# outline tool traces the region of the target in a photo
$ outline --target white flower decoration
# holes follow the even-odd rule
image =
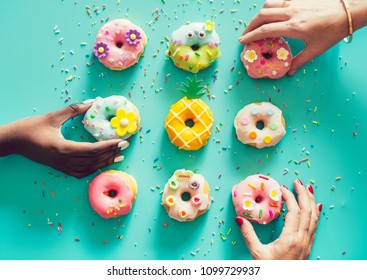
[[[269,193],[269,197],[274,201],[279,201],[282,195],[279,189],[277,188],[272,188],[274,189],[270,189]]]
[[[255,202],[254,200],[250,198],[247,198],[243,200],[243,209],[246,210],[250,211],[253,210],[254,206],[255,206]]]
[[[280,60],[286,60],[288,57],[289,53],[285,48],[281,48],[277,50],[276,55],[277,53],[277,58]]]
[[[244,59],[251,63],[255,61],[255,59],[256,61],[258,57],[255,51],[256,50],[248,50],[245,52]]]

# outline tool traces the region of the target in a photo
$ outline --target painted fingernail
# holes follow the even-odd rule
[[[313,189],[311,185],[307,186],[308,191],[312,194],[314,194],[314,193]]]
[[[323,211],[322,210],[323,204],[321,204],[321,203],[317,205],[319,212]]]
[[[120,162],[120,161],[124,160],[124,156],[121,155],[114,158],[114,163]]]
[[[284,185],[282,185],[282,187],[288,190],[288,187]]]
[[[303,184],[301,180],[299,179],[297,179],[297,182],[303,186]]]
[[[82,102],[84,104],[88,104],[93,103],[95,99],[88,99]]]
[[[239,227],[241,227],[243,223],[243,219],[239,217],[237,217],[236,216],[235,221]]]
[[[120,150],[123,150],[127,148],[128,146],[129,148],[129,142],[125,141],[122,141],[118,143],[118,148],[120,148]]]

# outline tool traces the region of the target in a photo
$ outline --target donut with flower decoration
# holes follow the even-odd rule
[[[187,25],[182,26],[172,33],[172,38],[167,54],[173,61],[176,66],[189,72],[196,73],[208,67],[213,64],[215,60],[219,58],[221,54],[219,48],[220,40],[215,28],[215,23],[210,21],[204,22],[193,22]]]
[[[272,38],[260,40],[246,45],[241,53],[241,60],[249,76],[253,78],[263,78],[278,79],[286,75],[290,68],[293,58],[290,48],[287,42],[283,38],[280,37],[276,38]]]
[[[162,198],[162,204],[170,217],[181,222],[191,221],[195,219],[200,215],[205,213],[210,207],[211,202],[209,185],[202,175],[193,173],[191,170],[180,169],[175,171],[166,184],[164,190]]]
[[[261,224],[268,224],[273,220],[280,216],[283,204],[282,194],[280,190],[280,185],[271,177],[259,174],[249,176],[238,184],[234,185],[232,189],[232,199],[236,214],[254,222]]]
[[[126,19],[117,19],[106,23],[106,24],[101,27],[97,34],[93,50],[94,54],[102,64],[112,70],[123,70],[136,64],[141,56],[147,43],[147,36],[141,28]]]
[[[123,96],[115,95],[104,98],[98,97],[93,101],[92,105],[85,114],[83,121],[84,127],[96,140],[121,139],[127,139],[137,132],[140,124],[140,118],[139,111],[135,105]]]

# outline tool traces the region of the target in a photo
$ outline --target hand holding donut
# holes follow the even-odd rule
[[[317,56],[323,53],[348,35],[348,21],[345,9],[341,1],[327,0],[311,0],[307,1],[301,0],[267,0],[262,8],[259,12],[249,23],[243,34],[239,39],[241,44],[247,44],[267,38],[282,37],[282,36],[301,40],[305,43],[305,48],[295,57],[288,74],[293,76],[300,67]],[[348,0],[353,20],[353,26],[354,32],[367,24],[367,2],[364,0]]]
[[[286,203],[288,209],[288,213],[285,218],[284,227],[278,239],[268,244],[262,244],[258,238],[251,223],[246,219],[238,216],[235,220],[239,226],[242,235],[251,254],[254,259],[271,259],[275,260],[286,259],[308,259],[315,236],[321,209],[323,204],[316,204],[312,187],[310,186],[304,187],[299,179],[294,182],[294,187],[298,197],[298,203],[291,191],[284,187],[281,188],[282,195]]]
[[[6,156],[13,153],[22,155],[32,160],[52,167],[74,177],[81,178],[90,174],[96,170],[112,163],[123,160],[123,156],[118,153],[129,146],[127,141],[117,139],[92,143],[84,143],[67,140],[63,137],[60,131],[62,124],[71,118],[84,113],[90,108],[91,104],[73,104],[47,114],[23,119],[16,121],[0,127],[0,156]]]

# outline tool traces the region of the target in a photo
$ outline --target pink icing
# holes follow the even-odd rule
[[[100,62],[110,69],[115,70],[122,70],[132,66],[137,63],[144,49],[146,42],[146,36],[143,30],[128,20],[124,19],[117,19],[109,22],[102,26],[98,33],[95,41],[95,45],[100,42],[106,43],[109,48],[109,52],[105,57],[99,58]],[[125,34],[131,30],[136,30],[140,33],[142,38],[139,43],[135,44],[130,44],[126,41]]]
[[[132,208],[132,204],[134,197],[134,195],[130,187],[121,175],[117,172],[103,172],[92,180],[90,183],[88,191],[89,200],[92,207],[101,217],[106,218],[114,218],[119,216],[128,214]],[[110,195],[113,194],[113,197]]]
[[[248,177],[232,188],[232,199],[235,209],[237,215],[244,217],[250,221],[254,221],[260,224],[267,224],[280,215],[283,204],[283,199],[281,194],[277,201],[271,198],[269,194],[271,190],[280,190],[279,184],[272,178],[261,174],[257,174]],[[245,210],[243,205],[246,199],[253,199],[254,204],[251,210]]]
[[[288,44],[283,38],[279,37],[280,38],[266,39],[249,44],[245,46],[241,54],[241,59],[246,69],[249,76],[253,78],[265,78],[278,79],[284,76],[289,71],[293,58],[290,48]],[[246,52],[254,51],[258,57],[252,61],[246,58]],[[284,49],[289,54],[282,56],[276,53],[280,49]]]

